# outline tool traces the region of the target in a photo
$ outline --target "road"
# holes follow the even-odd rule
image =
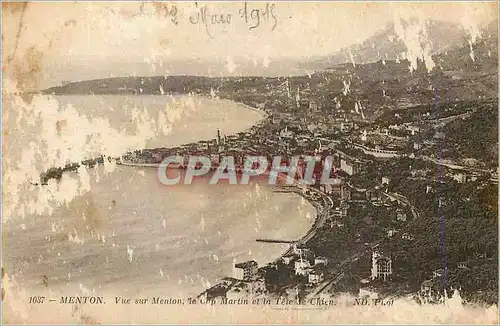
[[[482,169],[474,168],[471,167],[458,165],[452,162],[444,162],[428,156],[422,156],[418,157],[424,160],[432,162],[435,164],[439,165],[444,166],[453,170],[460,170],[472,172],[483,173],[491,173],[491,171]]]
[[[319,284],[314,291],[309,294],[312,298],[320,294],[330,286],[340,280],[346,274],[343,270],[346,266],[350,264],[360,257],[362,253],[357,253],[343,260],[336,269],[336,270],[326,277],[325,281]]]
[[[410,206],[412,214],[414,218],[418,218],[420,215],[420,213],[416,207],[410,203],[410,201],[404,196],[400,194],[396,193],[392,193],[380,192],[384,195],[394,200],[396,200],[402,203],[407,206]],[[356,187],[350,182],[346,183],[350,188],[356,190],[356,191],[360,191],[362,190]]]
[[[420,217],[420,213],[416,207],[410,203],[408,199],[404,196],[400,194],[394,193],[386,193],[384,192],[383,194],[388,197],[392,199],[396,200],[404,204],[405,205],[410,207],[413,217],[413,218],[417,218]]]
[[[325,222],[328,216],[328,212],[333,208],[333,201],[327,194],[323,192],[318,189],[310,187],[309,190],[314,192],[321,196],[323,200],[324,204],[320,211],[318,211],[316,219],[313,225],[304,236],[294,244],[298,246],[303,245],[313,238],[318,228],[322,226]],[[293,246],[290,246],[276,261],[276,262],[280,260],[284,257],[292,254],[293,250]]]

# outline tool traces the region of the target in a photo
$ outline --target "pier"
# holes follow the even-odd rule
[[[292,244],[297,242],[299,241],[293,240],[289,240],[271,239],[256,239],[257,242],[275,243],[283,243]]]

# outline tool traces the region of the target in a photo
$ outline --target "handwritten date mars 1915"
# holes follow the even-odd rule
[[[246,1],[238,12],[238,17],[244,21],[247,24],[249,31],[259,27],[265,22],[269,22],[272,24],[271,31],[274,31],[278,22],[275,12],[275,4],[266,3],[264,7],[259,8],[255,6],[262,6],[262,3],[252,4],[248,4]],[[195,6],[198,10],[189,17],[189,21],[193,24],[203,25],[208,35],[212,38],[212,25],[230,25],[233,21],[233,14],[224,12],[212,13],[206,5],[200,7],[196,1]]]

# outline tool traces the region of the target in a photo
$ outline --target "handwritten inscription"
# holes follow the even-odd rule
[[[154,5],[156,12],[159,16],[162,16],[167,19],[171,19],[169,20],[176,25],[178,24],[178,10],[176,5],[172,5],[165,3],[154,3]],[[143,9],[143,3],[141,6],[141,12]]]
[[[271,31],[274,31],[278,22],[275,12],[275,4],[266,3],[263,7],[261,3],[253,4],[255,3],[249,4],[245,2],[239,11],[237,17],[243,20],[251,31],[263,25],[264,22],[269,22],[271,25]],[[215,25],[230,25],[233,21],[234,16],[232,13],[218,12],[212,12],[207,5],[199,6],[198,3],[195,3],[196,8],[198,9],[196,13],[190,15],[189,20],[191,24],[195,24],[202,25],[209,36],[212,37],[212,27]]]
[[[271,4],[267,3],[264,9],[256,8],[250,9],[248,4],[246,1],[244,4],[244,8],[239,10],[240,17],[244,19],[247,24],[249,24],[249,30],[254,29],[260,26],[262,22],[266,21],[267,22],[271,22],[272,26],[271,30],[274,31],[278,22],[277,18],[275,14],[275,4]]]
[[[194,2],[195,11],[187,17],[188,22],[193,25],[197,25],[204,29],[206,33],[209,37],[213,37],[213,32],[216,26],[228,26],[232,24],[237,20],[244,22],[248,28],[248,30],[252,30],[266,26],[270,31],[274,31],[278,23],[275,4],[271,3],[250,3],[244,2],[239,10],[232,12],[217,11],[205,4],[201,4]],[[153,3],[155,11],[158,16],[168,20],[175,25],[178,25],[181,20],[180,11],[175,4],[161,3]],[[144,13],[144,3],[141,6],[141,13]]]
[[[193,24],[198,24],[203,26],[208,36],[212,37],[211,25],[215,25],[226,24],[231,24],[232,18],[232,14],[216,13],[211,13],[208,8],[205,4],[204,6],[200,7],[198,11],[194,14],[189,17],[189,21]],[[198,9],[198,3],[195,3],[195,5]]]

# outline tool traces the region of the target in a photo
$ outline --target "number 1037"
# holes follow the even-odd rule
[[[45,299],[45,296],[30,296],[29,299],[29,303],[35,303],[33,304],[39,303],[43,303]]]

